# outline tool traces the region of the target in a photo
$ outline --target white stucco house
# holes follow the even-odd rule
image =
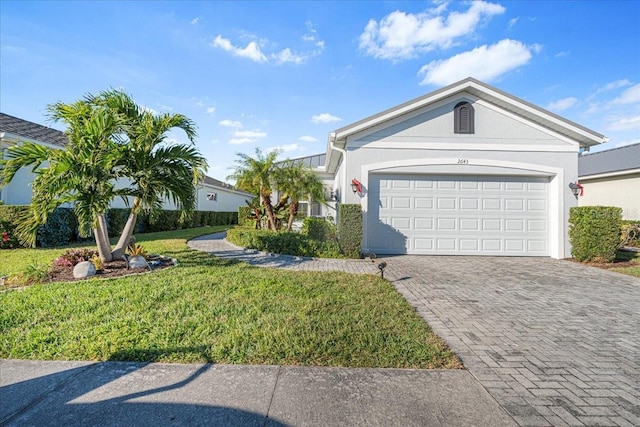
[[[600,152],[581,155],[579,159],[579,180],[584,189],[578,200],[580,206],[614,206],[622,208],[623,219],[632,220],[640,220],[640,143],[634,144]]]
[[[337,203],[359,203],[363,211],[363,252],[382,254],[417,254],[570,257],[567,226],[569,208],[578,204],[569,186],[578,180],[578,154],[580,150],[607,141],[603,135],[472,78],[461,81],[343,127],[329,134],[326,153],[320,156],[315,167],[329,191],[338,199],[322,209],[321,215],[336,215]]]
[[[67,142],[67,137],[63,132],[0,112],[0,156],[4,156],[7,149],[12,146],[24,142],[31,142],[43,145],[48,147],[62,149]],[[231,185],[207,176],[196,188],[197,197],[196,209],[202,211],[237,212],[239,206],[245,206],[245,200],[251,200],[254,196],[248,193],[234,189]],[[31,203],[32,194],[31,185],[34,175],[27,169],[21,169],[9,185],[0,188],[0,201],[8,205],[26,205]],[[115,199],[111,206],[115,208],[125,208],[126,204],[120,199]],[[172,201],[166,200],[163,205],[163,209],[170,210],[177,209]]]

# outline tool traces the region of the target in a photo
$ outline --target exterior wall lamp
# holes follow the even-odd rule
[[[334,201],[334,202],[339,200],[338,190],[336,189],[332,189],[330,190],[329,201]]]
[[[576,180],[575,184],[574,182],[569,182],[569,187],[574,195],[577,199],[579,196],[583,196],[584,191],[584,187],[578,182]]]
[[[364,194],[363,193],[362,189],[362,185],[358,180],[354,178],[351,182],[351,188],[354,194],[358,193],[360,195]]]

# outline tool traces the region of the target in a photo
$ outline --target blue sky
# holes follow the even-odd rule
[[[456,81],[472,76],[610,137],[610,142],[592,151],[640,142],[640,1],[410,2],[192,2],[0,1],[0,6],[0,112],[61,129],[46,118],[46,105],[57,101],[72,102],[86,94],[117,87],[126,90],[137,102],[157,112],[183,113],[195,121],[199,130],[197,146],[209,161],[209,175],[224,180],[238,152],[252,153],[257,146],[266,151],[278,147],[290,158],[325,152],[328,132]],[[184,142],[184,135],[176,132],[170,137]]]

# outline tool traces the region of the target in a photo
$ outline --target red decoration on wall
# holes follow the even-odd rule
[[[351,185],[352,189],[360,195],[362,195],[363,191],[362,190],[362,185],[356,178],[352,179]]]

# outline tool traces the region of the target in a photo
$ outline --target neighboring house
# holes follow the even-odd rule
[[[339,203],[359,203],[363,210],[363,253],[522,256],[546,256],[561,258],[570,256],[567,225],[569,208],[578,204],[568,184],[578,181],[578,154],[580,150],[607,141],[602,135],[472,78],[471,77],[334,131],[329,136],[324,167],[318,168],[328,191],[338,195]],[[321,215],[334,215],[336,203],[332,203]]]
[[[66,136],[63,132],[6,114],[0,112],[0,156],[4,157],[6,149],[22,142],[31,142],[54,148],[63,148],[68,141]],[[201,184],[196,187],[197,196],[196,209],[205,211],[236,212],[239,206],[245,206],[245,200],[251,200],[254,196],[245,192],[236,190],[230,185],[210,177],[206,176]],[[0,188],[0,200],[8,205],[23,205],[30,204],[32,196],[31,182],[35,176],[27,169],[21,169],[9,185]],[[124,201],[118,198],[113,201],[112,207],[121,208],[126,207]],[[169,210],[175,209],[175,205],[169,201],[164,201],[163,208]]]
[[[629,220],[640,220],[640,143],[635,144],[600,152],[580,155],[578,163],[580,184],[584,187],[582,196],[577,201],[580,206],[616,206],[622,208],[623,218]]]

